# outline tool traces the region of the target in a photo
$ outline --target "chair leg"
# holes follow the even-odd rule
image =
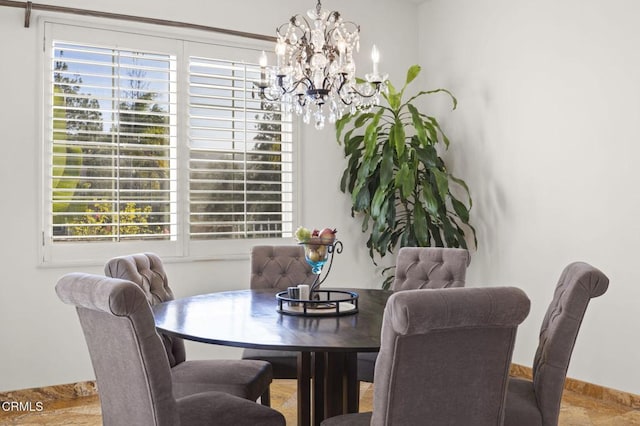
[[[265,406],[270,407],[270,387],[268,387],[265,391],[260,397],[261,405]]]

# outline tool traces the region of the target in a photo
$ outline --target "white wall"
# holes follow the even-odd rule
[[[443,123],[455,145],[450,154],[454,170],[470,183],[475,204],[472,218],[478,230],[479,247],[468,274],[468,285],[516,285],[525,289],[532,301],[531,314],[520,329],[513,361],[531,366],[541,321],[562,268],[571,261],[582,260],[597,266],[610,277],[610,291],[590,304],[580,333],[569,370],[569,376],[640,395],[638,312],[640,293],[637,268],[640,207],[638,160],[640,156],[640,69],[639,28],[640,3],[632,0],[539,0],[428,0],[420,6],[420,61],[427,71],[427,87],[445,86],[453,91],[460,101],[458,111],[450,113],[436,105],[446,118]]]
[[[37,261],[38,234],[38,164],[41,141],[37,139],[39,122],[36,89],[40,78],[38,64],[42,44],[38,40],[37,19],[43,13],[33,12],[31,29],[23,28],[24,12],[20,9],[0,7],[0,91],[3,100],[0,104],[0,141],[4,150],[0,160],[0,170],[3,186],[0,218],[3,228],[0,268],[3,272],[0,289],[0,391],[51,385],[93,379],[88,355],[74,310],[57,299],[53,288],[58,277],[73,270],[102,273],[102,265],[61,268],[41,268]],[[302,153],[302,205],[301,224],[309,226],[336,226],[346,248],[337,260],[329,282],[336,286],[380,287],[359,230],[359,223],[351,218],[348,198],[339,192],[338,185],[345,162],[331,128],[320,132],[306,127],[299,142]],[[274,35],[276,26],[286,21],[293,14],[315,7],[314,1],[289,0],[274,2],[258,0],[201,2],[193,0],[173,2],[111,0],[107,3],[96,0],[68,0],[43,3],[182,21],[269,35]],[[362,60],[361,74],[367,73],[368,53],[374,41],[382,52],[381,67],[393,76],[402,75],[417,55],[416,5],[408,2],[390,4],[382,0],[356,0],[344,3],[336,0],[326,0],[323,5],[328,9],[339,9],[345,17],[361,24]],[[248,260],[233,260],[167,264],[172,286],[177,296],[248,287]],[[237,355],[238,351],[194,344],[187,348],[190,357]],[[63,15],[66,19],[85,20],[79,16]],[[104,260],[120,253],[104,253]],[[201,37],[216,37],[203,32]],[[402,23],[395,27],[388,22]]]

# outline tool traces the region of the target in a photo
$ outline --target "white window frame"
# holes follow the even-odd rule
[[[262,244],[284,244],[293,242],[288,238],[263,238],[229,239],[192,241],[189,237],[188,198],[189,191],[188,94],[188,68],[189,54],[192,50],[213,49],[220,46],[246,50],[251,56],[248,60],[257,63],[261,51],[270,51],[274,48],[271,43],[245,39],[236,37],[215,35],[215,38],[205,38],[190,31],[170,31],[160,34],[152,28],[127,26],[115,27],[103,24],[100,19],[87,25],[58,18],[42,17],[39,24],[43,42],[41,89],[39,103],[42,107],[40,114],[41,126],[40,189],[39,258],[41,266],[52,266],[88,264],[102,264],[112,256],[143,251],[153,251],[169,261],[248,258],[251,246]],[[149,240],[145,241],[52,243],[49,209],[51,189],[51,156],[49,143],[51,99],[49,95],[52,73],[50,55],[52,39],[99,45],[112,45],[124,48],[154,51],[161,53],[176,54],[178,71],[177,108],[177,166],[178,170],[177,207],[177,236],[175,240]],[[293,230],[299,222],[299,176],[300,151],[299,146],[300,120],[292,117],[293,158],[292,183],[293,207],[291,213]]]

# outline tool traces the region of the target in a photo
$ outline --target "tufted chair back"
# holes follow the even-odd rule
[[[313,281],[314,275],[308,263],[306,262],[303,247],[299,245],[262,245],[258,246],[254,246],[251,251],[251,270],[250,287],[253,289],[274,289],[285,290],[290,286],[294,286],[305,283],[309,284]]]
[[[467,268],[470,262],[469,250],[456,248],[426,247],[404,247],[399,250],[396,262],[395,278],[392,287],[393,291],[417,289],[464,287]]]
[[[131,255],[116,257],[108,261],[105,266],[105,273],[108,277],[117,278],[133,282],[141,288],[150,306],[160,303],[175,299],[168,283],[168,278],[163,266],[161,259],[155,253],[138,253]],[[164,334],[161,335],[171,367],[184,362],[186,358],[186,353],[184,343],[182,339]]]
[[[508,376],[518,325],[528,316],[531,302],[523,291],[514,287],[488,287],[421,290],[411,290],[394,293],[389,299],[384,314],[381,335],[381,347],[375,369],[375,381],[372,426],[413,425],[423,424],[448,425],[502,426]]]
[[[99,388],[104,425],[128,425],[154,426],[179,424],[178,411],[172,393],[172,382],[168,363],[161,350],[162,344],[156,330],[153,317],[145,296],[139,287],[128,281],[90,274],[73,273],[63,276],[57,283],[56,292],[62,301],[75,306],[85,337]]]
[[[375,381],[372,413],[349,414],[325,420],[323,426],[369,425],[373,426],[436,425],[502,426],[507,380],[518,326],[529,314],[530,302],[524,291],[514,287],[488,287],[396,291],[388,300],[383,317],[380,352],[375,368]]]
[[[396,268],[394,281],[391,288],[395,292],[404,290],[464,287],[467,267],[470,261],[470,257],[467,249],[429,247],[404,247],[399,250],[396,262]],[[375,365],[378,352],[358,353],[358,381],[373,382]]]
[[[269,289],[284,290],[288,287],[306,283],[311,284],[314,278],[311,268],[305,259],[304,250],[301,245],[261,245],[252,247],[251,254],[251,268],[250,285],[251,289]],[[268,361],[273,369],[273,377],[277,379],[297,379],[297,373],[298,353],[291,351],[280,351],[248,348],[243,351],[242,358],[248,360],[261,360]]]
[[[587,307],[591,298],[599,297],[606,292],[608,288],[609,280],[601,271],[586,263],[580,262],[574,262],[566,267],[561,274],[552,299],[542,323],[539,340],[539,344],[534,358],[533,369],[533,385],[537,403],[541,413],[544,426],[557,425],[565,379],[577,335]]]

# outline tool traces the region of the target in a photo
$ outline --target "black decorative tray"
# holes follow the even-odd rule
[[[314,300],[304,300],[288,298],[288,291],[282,291],[276,294],[276,298],[278,306],[277,311],[284,314],[302,316],[341,316],[354,314],[358,312],[358,295],[356,292],[341,290],[316,290],[312,293]]]

